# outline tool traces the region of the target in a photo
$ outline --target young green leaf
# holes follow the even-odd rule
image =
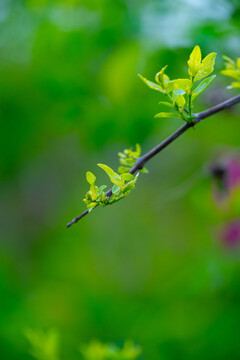
[[[232,88],[240,88],[240,82],[232,82],[231,84]]]
[[[191,89],[192,85],[192,81],[188,79],[178,79],[170,81],[169,82],[167,86],[167,92],[169,92],[177,90],[184,90],[182,91],[187,92]]]
[[[118,169],[118,173],[121,174],[128,172],[130,167],[122,166],[121,165]]]
[[[106,187],[107,189],[107,186],[105,185],[104,185],[100,186],[100,188],[98,190],[98,196],[102,196],[103,193]]]
[[[196,45],[193,50],[188,61],[189,70],[188,71],[190,76],[193,77],[196,75],[200,67],[201,63],[201,51],[199,46],[197,45]]]
[[[160,92],[165,93],[165,91],[162,86],[159,85],[155,83],[150,81],[142,76],[143,75],[138,74],[138,75],[143,82],[147,84],[147,86],[151,88],[152,89],[156,90]]]
[[[239,71],[240,69],[240,58],[237,58],[236,64],[238,69]]]
[[[224,70],[223,71],[222,69],[221,74],[232,78],[236,80],[240,80],[240,71],[238,70],[226,69]]]
[[[88,183],[91,185],[91,184],[95,183],[96,179],[96,176],[95,178],[94,174],[89,171],[86,173],[86,178]]]
[[[180,112],[181,110],[181,113],[184,109],[184,106],[186,102],[186,101],[183,95],[177,95],[174,101],[174,103],[176,103],[179,109]]]
[[[96,164],[105,171],[109,177],[112,183],[118,185],[121,189],[124,185],[124,182],[121,177],[120,175],[115,172],[108,166],[104,164],[100,164]]]
[[[153,117],[156,118],[177,118],[181,117],[180,114],[176,113],[170,113],[162,112],[157,114]]]
[[[115,195],[119,195],[121,190],[119,186],[115,184],[114,184],[112,189],[112,193]]]
[[[130,181],[133,180],[134,176],[132,174],[128,173],[125,173],[121,175],[121,177],[124,181],[128,182],[126,181]]]
[[[195,77],[195,81],[201,80],[203,78],[207,76],[213,72],[214,71],[215,59],[217,54],[213,52],[213,53],[208,54],[202,61],[199,69]]]
[[[159,104],[162,105],[166,106],[170,108],[173,108],[172,104],[168,102],[160,101]]]
[[[223,59],[226,61],[225,66],[230,69],[235,69],[235,62],[230,58],[226,56],[223,56]]]
[[[211,76],[203,80],[193,91],[192,100],[193,100],[209,86],[216,76],[217,75],[212,75],[214,76]]]
[[[155,77],[155,81],[159,84],[162,85],[164,82],[164,74],[165,76],[164,72],[168,65],[164,66],[161,70],[161,71],[158,72]]]

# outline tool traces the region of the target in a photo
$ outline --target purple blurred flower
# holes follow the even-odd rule
[[[240,243],[240,219],[235,219],[226,224],[223,228],[220,235],[222,240],[224,244],[230,247],[234,247]]]
[[[231,194],[231,191],[239,187],[240,187],[240,155],[229,155],[229,156],[221,159],[212,164],[210,170],[214,180],[214,187],[213,191],[214,193],[214,197],[217,201],[225,199]]]

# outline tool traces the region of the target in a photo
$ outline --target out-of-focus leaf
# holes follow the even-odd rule
[[[238,70],[240,71],[240,57],[239,59],[238,57],[236,62]]]
[[[166,106],[170,108],[172,108],[173,107],[171,103],[162,101],[160,101],[159,104],[162,105]]]
[[[231,85],[233,88],[240,88],[240,82],[232,82]]]
[[[235,64],[234,60],[233,60],[230,58],[226,56],[223,56],[223,58],[226,62],[225,64],[227,68],[231,69],[235,69]]]
[[[217,75],[212,75],[214,76],[211,76],[205,79],[195,88],[193,92],[192,99],[193,100],[201,93],[207,88],[214,79],[216,76]]]
[[[225,69],[221,71],[221,74],[232,78],[238,80],[240,80],[240,72],[239,70]]]
[[[177,113],[170,113],[162,112],[157,114],[153,117],[158,118],[178,118],[181,116]]]
[[[118,173],[121,174],[125,173],[129,171],[129,167],[121,166],[118,168]]]
[[[37,360],[59,360],[59,335],[56,330],[50,328],[47,332],[35,331],[31,329],[27,329],[26,331],[25,329],[25,335],[31,345],[30,354]]]
[[[213,53],[208,54],[202,61],[199,69],[195,77],[195,81],[201,80],[203,78],[207,76],[213,72],[214,71],[215,59],[217,54],[213,52]]]

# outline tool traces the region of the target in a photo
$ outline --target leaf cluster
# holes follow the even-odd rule
[[[105,185],[99,186],[101,187],[96,186],[96,178],[94,174],[89,171],[86,174],[86,179],[90,185],[90,189],[86,194],[83,200],[87,207],[89,211],[93,210],[98,204],[103,206],[110,205],[116,202],[129,195],[129,194],[135,187],[136,182],[138,177],[138,173],[135,177],[131,174],[126,172],[121,174],[116,173],[115,171],[108,166],[104,164],[98,164],[99,167],[103,169],[108,176],[110,180],[113,184],[111,196],[108,196],[105,190],[108,187]]]
[[[236,81],[232,82],[230,86],[227,87],[230,88],[240,88],[240,58],[237,58],[236,62],[230,58],[226,56],[222,56],[225,61],[225,69],[221,71],[221,73],[222,75],[230,77]]]
[[[130,149],[126,149],[122,152],[120,152],[118,153],[120,165],[118,169],[118,172],[121,174],[128,172],[140,157],[141,153],[141,148],[139,144],[136,144],[136,148],[135,152],[131,147]],[[140,171],[144,173],[148,173],[148,171],[145,167],[140,170]]]
[[[165,74],[166,66],[161,69],[162,70],[155,75],[155,82],[150,81],[139,74],[139,76],[150,88],[160,92],[168,97],[168,101],[161,101],[159,104],[172,108],[173,112],[161,112],[155,115],[156,118],[180,118],[187,122],[192,122],[194,118],[192,112],[193,102],[196,98],[199,95],[207,88],[214,79],[215,75],[207,77],[209,75],[214,71],[216,53],[210,53],[202,60],[201,50],[200,50],[199,46],[195,46],[187,63],[188,65],[188,73],[191,78],[176,79],[170,80],[169,76]],[[195,83],[202,80],[196,87]]]
[[[59,336],[58,332],[54,329],[49,329],[49,330],[45,332],[39,331],[35,331],[31,329],[26,329],[24,333],[26,337],[30,344],[30,346],[29,353],[37,360],[58,360],[60,359],[59,354]]]
[[[136,345],[131,341],[125,341],[122,348],[119,347],[113,344],[104,344],[97,340],[96,340],[84,345],[79,348],[81,355],[81,359],[88,360],[135,360],[139,357],[142,352],[141,347]],[[42,331],[37,331],[30,329],[25,330],[25,335],[30,345],[30,349],[29,352],[32,357],[37,360],[60,360],[60,346],[59,335],[58,331],[54,329],[50,329],[44,332]]]
[[[121,349],[115,345],[111,344],[104,344],[98,341],[93,341],[86,345],[81,347],[80,350],[83,356],[84,360],[136,360],[142,352],[140,346],[135,345],[130,341],[126,341]]]

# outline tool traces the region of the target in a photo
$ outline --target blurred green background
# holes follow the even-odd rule
[[[0,358],[4,360],[32,359],[27,353],[28,345],[23,333],[25,328],[38,329],[57,328],[61,335],[62,359],[79,360],[78,345],[96,338],[104,342],[123,343],[124,339],[131,339],[142,346],[145,359],[158,360],[187,359],[239,359],[240,305],[240,275],[239,252],[236,247],[230,250],[223,246],[218,235],[219,226],[232,216],[221,211],[214,205],[211,194],[211,180],[206,176],[208,165],[218,153],[239,147],[240,122],[239,107],[223,112],[199,124],[195,130],[190,130],[148,164],[149,174],[140,176],[136,189],[128,198],[109,208],[98,209],[68,230],[65,224],[85,209],[82,199],[88,188],[85,178],[86,170],[94,171],[100,184],[106,182],[106,176],[95,164],[103,162],[117,169],[117,152],[140,142],[144,153],[181,125],[181,120],[171,119],[161,120],[152,118],[161,109],[157,101],[164,100],[158,93],[150,90],[137,77],[138,72],[150,79],[167,63],[170,77],[183,77],[187,70],[186,62],[193,46],[199,43],[204,56],[213,50],[218,53],[215,74],[224,66],[221,57],[225,54],[234,58],[240,55],[240,2],[236,0],[78,0],[0,0],[0,148]],[[236,94],[238,91],[226,90],[228,80],[219,75],[205,95],[201,95],[194,111],[200,111]]]

